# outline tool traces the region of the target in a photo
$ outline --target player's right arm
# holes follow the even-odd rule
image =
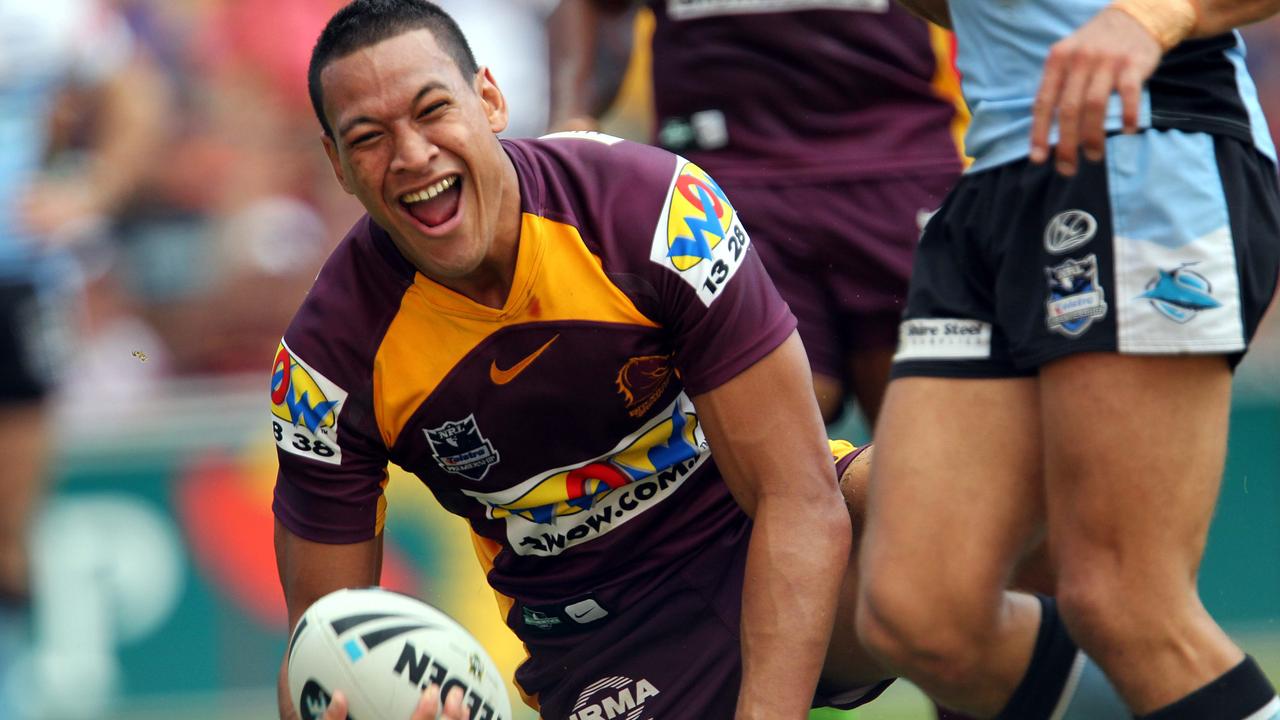
[[[549,128],[553,131],[596,130],[598,117],[608,108],[620,89],[630,54],[630,32],[634,17],[630,0],[562,0],[546,23],[550,82]]]
[[[899,3],[909,11],[921,18],[948,29],[952,27],[947,0],[898,0]]]
[[[382,534],[366,541],[347,544],[328,544],[309,541],[291,532],[277,519],[275,523],[274,540],[278,572],[285,595],[290,628],[294,628],[302,615],[311,604],[328,593],[342,588],[371,586],[379,584],[382,556]],[[424,694],[417,708],[409,720],[435,720],[440,708],[439,688],[433,684]],[[287,664],[283,662],[278,680],[279,715],[282,720],[299,720],[288,690]],[[445,720],[467,720],[470,714],[463,706],[463,693],[456,687],[444,704]],[[337,690],[325,716],[325,720],[345,720],[347,713],[345,697]]]
[[[1060,173],[1073,176],[1078,166],[1077,150],[1081,148],[1090,160],[1101,161],[1106,141],[1105,120],[1110,97],[1116,92],[1122,100],[1124,131],[1137,132],[1143,87],[1157,67],[1164,54],[1188,38],[1211,37],[1280,12],[1280,0],[1115,0],[1073,33],[1051,47],[1033,109],[1030,159],[1038,164],[1050,159],[1050,134],[1055,122],[1059,130],[1057,146],[1052,149]]]
[[[347,544],[324,544],[303,539],[289,530],[277,519],[275,523],[274,539],[277,567],[288,610],[289,628],[294,628],[306,609],[322,596],[340,588],[369,586],[379,584],[382,553],[382,534],[366,541]],[[278,682],[278,697],[281,720],[294,720],[298,718],[288,691],[286,666],[282,664]]]
[[[1208,37],[1227,32],[1232,29],[1264,20],[1280,12],[1280,0],[1198,0],[1199,8],[1199,20],[1191,37]]]

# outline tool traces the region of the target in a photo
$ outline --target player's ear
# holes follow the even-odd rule
[[[475,79],[475,89],[481,100],[491,129],[495,134],[505,130],[508,124],[509,117],[507,104],[505,98],[488,67],[481,67],[477,73]]]
[[[346,179],[340,159],[336,142],[329,134],[322,134],[322,141],[324,149],[333,169],[336,179],[345,191],[350,194],[354,194]]]

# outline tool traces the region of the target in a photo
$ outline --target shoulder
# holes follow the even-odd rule
[[[367,375],[382,337],[398,310],[403,293],[413,284],[414,270],[394,249],[389,237],[365,215],[352,228],[327,259],[285,333],[284,340],[288,348],[327,375],[334,374],[349,382],[356,376]]]
[[[589,249],[600,257],[607,271],[638,274],[658,284],[679,278],[695,290],[708,303],[742,260],[747,240],[734,208],[715,180],[697,165],[665,150],[596,133],[562,133],[512,144],[516,166],[536,167],[527,181],[522,175],[522,193],[528,189],[524,211],[576,227]],[[516,158],[517,152],[529,160]]]
[[[611,220],[633,219],[637,216],[656,215],[673,178],[679,159],[665,150],[596,132],[566,132],[552,134],[536,139],[504,142],[520,176],[523,208],[525,212],[581,227]]]

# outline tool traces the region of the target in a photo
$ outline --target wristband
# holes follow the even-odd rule
[[[1115,0],[1110,7],[1125,13],[1135,20],[1154,37],[1166,52],[1180,43],[1194,31],[1200,20],[1199,6],[1196,0]]]

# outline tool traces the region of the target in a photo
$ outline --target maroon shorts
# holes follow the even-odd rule
[[[542,719],[551,720],[577,720],[691,718],[733,718],[741,677],[739,620],[747,542],[745,531],[706,548],[682,569],[672,574],[663,591],[652,595],[582,636],[581,641],[570,649],[549,652],[530,644],[531,659],[516,672],[516,681],[528,694],[536,694]],[[821,688],[813,706],[856,707],[881,694],[891,680],[865,688]]]
[[[736,208],[769,274],[799,321],[799,332],[815,372],[837,378],[845,377],[847,356],[862,350],[892,350],[895,346],[914,254],[925,218],[937,208],[959,175],[949,169],[937,172],[811,185],[762,185],[721,180],[721,185]]]

